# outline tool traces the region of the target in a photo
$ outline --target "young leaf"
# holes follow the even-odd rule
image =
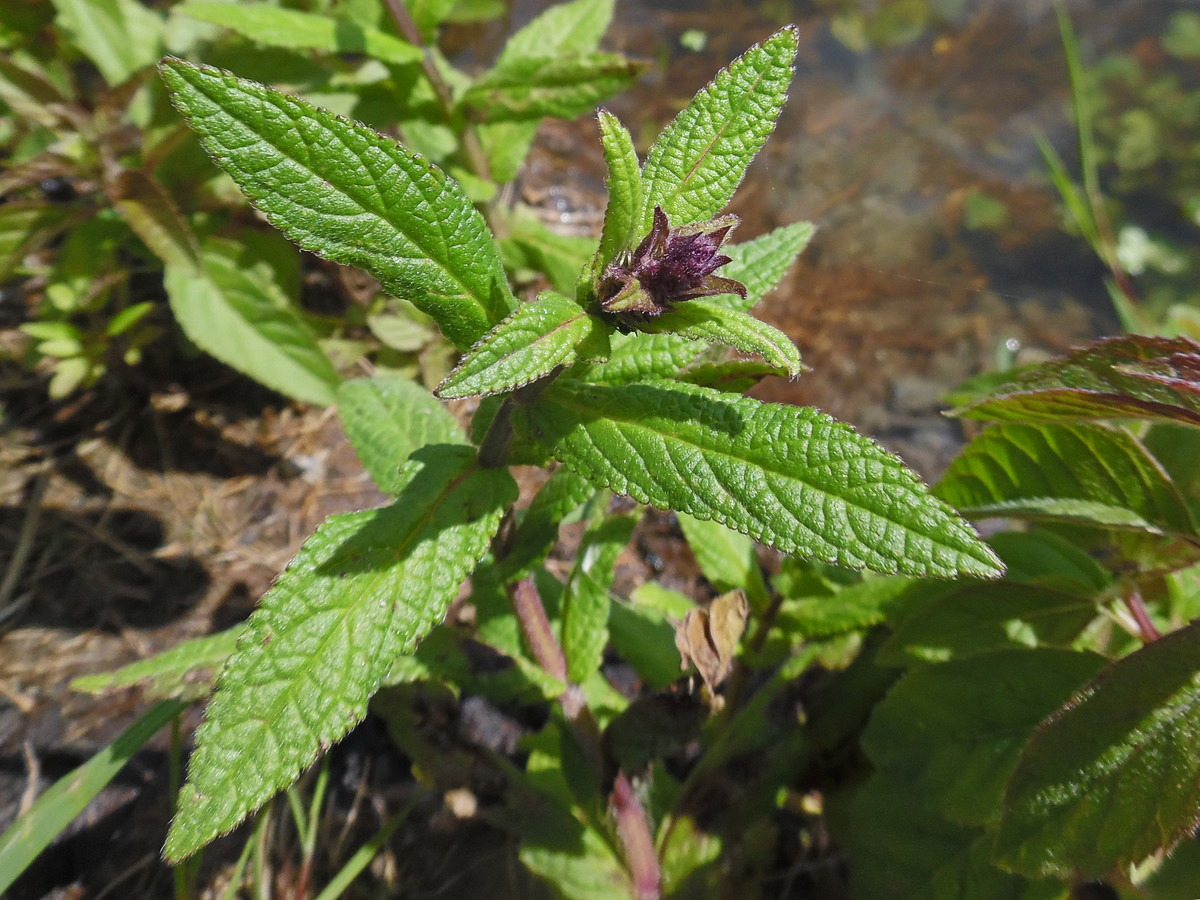
[[[1165,471],[1127,431],[1100,425],[1028,425],[1008,423],[991,426],[973,440],[954,461],[934,492],[969,516],[1031,516],[1079,522],[1085,524],[1162,533],[1194,534],[1194,527],[1187,505]]]
[[[595,488],[585,479],[568,469],[560,467],[535,495],[518,527],[509,553],[501,561],[500,566],[507,580],[523,577],[549,553],[557,539],[560,525],[595,493]]]
[[[171,261],[165,265],[164,281],[173,315],[189,338],[216,358],[281,393],[308,403],[332,404],[340,378],[305,322],[282,295],[270,264],[256,255],[254,248],[214,237],[204,244],[199,268]]]
[[[153,657],[132,663],[110,673],[95,674],[74,679],[71,683],[71,689],[95,694],[141,684],[145,696],[160,699],[176,698],[186,700],[193,700],[207,696],[216,673],[233,653],[244,627],[240,624],[209,636],[185,641]]]
[[[645,198],[641,218],[642,234],[649,232],[655,206],[660,207],[677,226],[710,219],[727,206],[749,165],[774,128],[793,74],[792,64],[798,45],[798,30],[791,25],[750,50],[719,73],[666,128],[650,150],[643,171]]]
[[[660,383],[617,386],[593,386],[559,379],[532,405],[518,411],[513,423],[554,456],[596,484],[633,496],[638,501],[717,521],[780,549],[847,567],[947,577],[965,573],[994,578],[1001,570],[993,553],[951,509],[933,497],[898,459],[844,425],[813,409],[764,404],[689,385]]]
[[[607,182],[608,198],[600,244],[593,272],[598,275],[620,250],[634,248],[643,236],[639,232],[643,202],[640,166],[631,134],[616,117],[602,108],[598,114],[601,141],[608,172]]]
[[[672,333],[691,340],[699,340],[729,345],[743,352],[758,354],[768,364],[784,371],[790,377],[795,378],[805,369],[796,346],[786,334],[747,313],[731,309],[719,302],[697,299],[681,305],[670,311],[643,324],[641,330],[650,333]]]
[[[953,413],[967,418],[1036,421],[1067,421],[1102,418],[1148,418],[1200,425],[1200,346],[1186,337],[1171,338],[1129,335],[1099,341],[1066,356],[1021,372]]]
[[[249,620],[238,650],[224,669],[200,730],[165,852],[169,859],[180,860],[232,827],[300,774],[319,752],[348,731],[365,714],[367,701],[398,656],[407,652],[440,619],[475,562],[484,554],[506,506],[516,498],[516,487],[505,470],[477,468],[471,448],[442,445],[416,452],[404,470],[406,485],[393,506],[329,518],[306,543]]]
[[[874,767],[909,783],[913,791],[953,821],[968,825],[990,825],[999,819],[1005,784],[1016,766],[1021,750],[1039,723],[1103,668],[1107,660],[1098,654],[1046,648],[1015,648],[919,668],[901,678],[876,709],[863,736],[863,747]]]
[[[252,41],[270,46],[301,50],[313,50],[331,53],[361,53],[383,62],[401,65],[421,61],[423,54],[419,48],[390,34],[349,21],[283,8],[260,2],[234,4],[212,0],[188,0],[173,8],[173,12],[227,28]]]
[[[705,343],[670,334],[639,333],[614,336],[611,340],[611,351],[606,362],[590,365],[581,371],[581,379],[590,382],[617,385],[634,382],[677,377],[688,364],[707,348]]]
[[[629,541],[637,519],[632,516],[614,516],[606,519],[585,534],[566,585],[561,608],[561,639],[570,679],[574,684],[581,684],[600,668],[604,648],[608,642],[608,622],[611,605],[609,594],[617,558]]]
[[[584,360],[605,357],[608,352],[608,326],[567,297],[544,291],[534,302],[522,304],[471,351],[437,389],[438,396],[449,398],[494,394],[509,391],[538,379],[558,367],[568,365],[579,359]]]
[[[496,122],[536,120],[546,116],[573,118],[592,111],[597,104],[626,88],[644,71],[646,65],[617,54],[590,53],[570,56],[523,57],[498,66],[475,81],[462,96],[461,103],[477,121]]]
[[[515,306],[498,254],[483,219],[458,186],[439,169],[372,130],[274,90],[218,70],[168,58],[160,69],[177,105],[208,151],[277,227],[304,248],[338,262],[360,266],[379,279],[385,290],[409,300],[437,321],[445,335],[461,349],[470,347]]]
[[[425,388],[409,379],[397,376],[377,376],[345,382],[338,388],[337,401],[344,429],[360,460],[379,490],[394,496],[404,488],[401,471],[410,454],[426,444],[466,443],[461,429],[450,413]]]
[[[1200,624],[1193,624],[1155,641],[1113,664],[1042,724],[1025,750],[1009,785],[997,839],[998,860],[1017,871],[1030,874],[1057,873],[1099,877],[1115,868],[1132,866],[1160,849],[1167,849],[1193,830],[1200,815],[1200,762],[1194,737],[1200,732]]]
[[[546,10],[509,38],[497,61],[497,65],[504,66],[523,58],[581,54],[593,52],[611,22],[615,0],[574,0],[574,2],[557,4]]]
[[[506,66],[526,57],[543,58],[550,56],[570,57],[594,52],[608,27],[613,13],[614,0],[575,0],[552,6],[510,37],[496,63],[497,67]],[[537,130],[538,122],[525,121],[484,124],[479,127],[480,137],[488,153],[492,177],[499,182],[511,181],[528,152]]]

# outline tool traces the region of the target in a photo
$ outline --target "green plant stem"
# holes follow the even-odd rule
[[[442,76],[424,43],[419,29],[402,0],[385,0],[388,10],[404,38],[415,46],[423,49],[422,67],[435,92],[439,104],[447,121],[455,121],[455,106],[450,86]],[[487,156],[477,134],[469,124],[463,123],[460,136],[467,163],[476,175],[488,181],[492,180]]]
[[[632,883],[634,897],[638,900],[656,900],[661,894],[661,871],[648,821],[645,812],[625,774],[617,773],[610,802]]]

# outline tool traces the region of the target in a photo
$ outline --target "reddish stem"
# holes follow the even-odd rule
[[[1125,598],[1125,602],[1138,627],[1140,637],[1143,643],[1149,643],[1161,637],[1161,633],[1153,623],[1150,617],[1144,601],[1138,589],[1134,588]]]
[[[511,594],[511,603],[523,633],[536,660],[547,673],[565,683],[568,679],[567,663],[562,649],[555,635],[532,579],[526,578],[514,585]]]
[[[635,897],[639,900],[656,900],[660,897],[661,871],[646,815],[625,773],[618,773],[614,783],[611,801],[612,810],[630,874]]]

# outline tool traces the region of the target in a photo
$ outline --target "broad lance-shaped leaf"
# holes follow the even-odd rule
[[[164,268],[164,282],[172,312],[186,335],[198,346],[226,364],[245,373],[273,390],[306,402],[332,404],[340,378],[311,330],[280,289],[272,266],[250,247],[230,240],[209,237],[202,248],[199,266],[169,261]]]
[[[1036,421],[1065,421],[1104,418],[1141,418],[1167,420],[1200,426],[1200,345],[1185,337],[1170,338],[1136,335],[1105,339],[1075,351],[1063,359],[1050,361],[1019,373],[953,413],[967,418]]]
[[[180,860],[232,827],[300,774],[320,753],[364,717],[367,701],[398,656],[408,651],[439,620],[496,532],[504,509],[516,498],[516,486],[504,469],[479,470],[469,446],[431,446],[415,453],[405,469],[406,485],[393,506],[331,517],[309,539],[248,621],[246,632],[224,670],[196,738],[197,745],[166,844],[167,858]]]
[[[464,93],[461,102],[478,121],[493,122],[534,120],[549,116],[571,118],[590,112],[598,104],[629,86],[645,70],[645,65],[617,54],[592,53],[579,55],[552,57],[523,57],[498,67],[478,78]]]
[[[1025,516],[1067,520],[1108,527],[1190,535],[1195,531],[1187,505],[1167,473],[1134,437],[1124,430],[1101,425],[1027,425],[1008,423],[991,426],[973,440],[953,462],[936,489],[938,495],[970,516]]]
[[[1002,570],[994,554],[950,508],[929,494],[910,469],[870,440],[814,409],[767,404],[690,385],[666,383],[594,386],[559,379],[531,406],[518,410],[513,423],[530,438],[543,444],[552,455],[593,482],[646,503],[718,521],[781,550],[848,567],[944,577],[964,574],[995,578]]]
[[[873,713],[863,737],[863,748],[875,769],[910,784],[916,794],[951,820],[966,825],[990,825],[999,820],[1006,782],[1016,767],[1021,750],[1040,721],[1055,710],[1105,666],[1105,658],[1095,653],[1045,648],[1009,649],[910,670],[889,692]]]
[[[674,333],[684,338],[726,344],[744,352],[756,354],[791,377],[796,377],[805,369],[796,346],[786,334],[749,314],[728,308],[718,302],[699,299],[680,305],[670,312],[649,321],[641,327],[648,333]]]
[[[794,71],[792,67],[798,44],[798,30],[790,25],[759,45],[754,46],[718,74],[667,127],[650,150],[643,171],[645,198],[641,217],[643,234],[649,231],[655,206],[660,206],[674,224],[679,225],[710,219],[724,208],[734,194],[748,166],[774,129]]]
[[[612,114],[603,109],[597,114],[602,147],[608,171],[606,182],[608,197],[599,249],[593,267],[593,276],[598,275],[620,250],[635,247],[642,237],[639,233],[643,200],[640,165],[632,137],[623,124]]]
[[[557,368],[575,361],[602,358],[608,354],[608,326],[596,317],[589,314],[570,298],[544,291],[534,302],[521,305],[470,352],[439,386],[436,393],[444,399],[500,393],[530,383]]]
[[[1153,642],[1113,664],[1041,725],[1023,753],[1008,787],[997,839],[998,860],[1004,865],[1029,874],[1056,873],[1098,877],[1114,869],[1135,865],[1160,849],[1169,848],[1193,831],[1200,816],[1200,754],[1196,753],[1200,732],[1200,624],[1195,623]]]
[[[337,403],[345,432],[360,460],[379,490],[394,496],[404,488],[406,482],[401,473],[410,454],[426,444],[466,443],[462,430],[447,409],[422,386],[402,376],[378,376],[344,382],[338,390]]]
[[[265,3],[231,3],[211,0],[187,0],[173,8],[172,12],[228,28],[256,43],[292,49],[325,51],[331,53],[361,53],[384,62],[399,64],[419,62],[423,55],[419,48],[395,36],[342,19],[282,8]]]
[[[207,151],[278,228],[304,248],[337,262],[359,266],[378,278],[386,291],[409,300],[436,320],[445,335],[461,349],[470,347],[515,306],[497,251],[480,213],[475,209],[456,182],[430,163],[368,128],[251,81],[215,69],[168,58],[160,67],[174,100]]]

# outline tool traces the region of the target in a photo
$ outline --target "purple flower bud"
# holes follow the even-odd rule
[[[665,213],[656,205],[651,231],[632,253],[626,252],[609,264],[599,281],[598,297],[602,311],[615,315],[621,324],[633,330],[639,322],[670,310],[673,303],[719,294],[735,293],[744,298],[747,290],[740,282],[712,274],[732,259],[719,251],[738,221],[736,216],[729,215],[672,229]]]

